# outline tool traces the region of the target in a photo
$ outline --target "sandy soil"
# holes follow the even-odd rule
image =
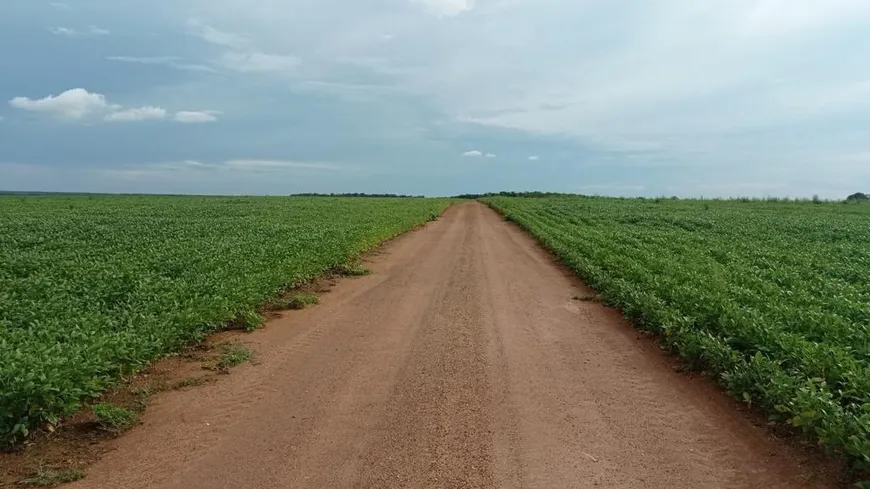
[[[824,487],[825,477],[794,448],[771,439],[765,429],[754,424],[706,380],[675,372],[674,362],[602,304],[572,300],[590,293],[522,232],[479,203],[453,206],[442,219],[391,243],[370,259],[373,275],[341,282],[314,307],[285,314],[243,340],[257,352],[257,363],[239,367],[219,382],[188,391],[159,394],[145,415],[143,425],[112,442],[115,448],[88,470],[88,477],[69,488],[171,488],[176,489],[343,487],[539,487],[764,488]]]

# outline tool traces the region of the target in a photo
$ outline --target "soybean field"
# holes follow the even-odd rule
[[[307,280],[357,257],[361,253],[440,214],[451,202],[435,199],[257,197],[253,198],[126,196],[1,196],[0,207],[0,445],[22,439],[32,430],[56,423],[59,418],[74,411],[131,372],[233,321],[255,327],[262,319],[257,309],[282,289]]]
[[[598,292],[600,300],[621,309],[636,326],[660,335],[664,344],[696,367],[713,375],[731,394],[764,410],[776,422],[790,424],[827,450],[844,454],[861,467],[870,467],[870,235],[870,206],[859,204],[751,200],[715,201],[707,200],[492,197],[485,202],[528,231]]]

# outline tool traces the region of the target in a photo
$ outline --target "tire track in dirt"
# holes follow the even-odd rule
[[[482,305],[480,283],[468,281],[466,277],[476,275],[480,266],[473,244],[480,239],[474,213],[463,212],[462,218],[464,229],[459,248],[451,251],[451,261],[444,264],[445,280],[439,284],[431,297],[410,354],[402,368],[379,428],[383,436],[365,452],[366,469],[358,482],[363,487],[484,487],[492,485],[490,454],[491,448],[488,414],[490,406],[482,326],[489,321],[488,312]]]
[[[611,311],[596,303],[571,301],[589,292],[526,235],[479,203],[467,203],[452,207],[440,220],[391,243],[371,259],[371,276],[343,281],[314,308],[287,313],[244,339],[258,354],[258,364],[240,367],[220,382],[188,391],[159,394],[145,416],[143,425],[115,441],[116,449],[89,470],[87,478],[68,487],[89,488],[455,487],[826,487],[819,474],[794,450],[771,441],[707,383],[674,372],[668,359]]]

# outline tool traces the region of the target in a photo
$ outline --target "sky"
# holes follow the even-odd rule
[[[302,192],[358,192],[445,195],[505,190],[537,190],[618,196],[774,196],[839,198],[870,189],[870,2],[864,0],[284,0],[2,0],[0,10],[0,190],[278,195]]]

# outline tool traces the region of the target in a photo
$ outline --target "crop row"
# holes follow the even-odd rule
[[[790,204],[582,198],[493,198],[487,199],[487,203],[530,232],[639,327],[660,334],[665,345],[699,368],[710,372],[732,394],[765,410],[772,419],[793,425],[828,450],[845,454],[860,467],[870,467],[870,249],[869,206],[833,204]]]
[[[443,212],[449,201],[428,199],[126,197],[0,197],[0,440],[0,444],[12,442],[80,408],[83,402],[95,397],[126,375],[239,317],[257,318],[256,309],[282,288],[311,278],[331,267],[348,262],[362,252]]]

